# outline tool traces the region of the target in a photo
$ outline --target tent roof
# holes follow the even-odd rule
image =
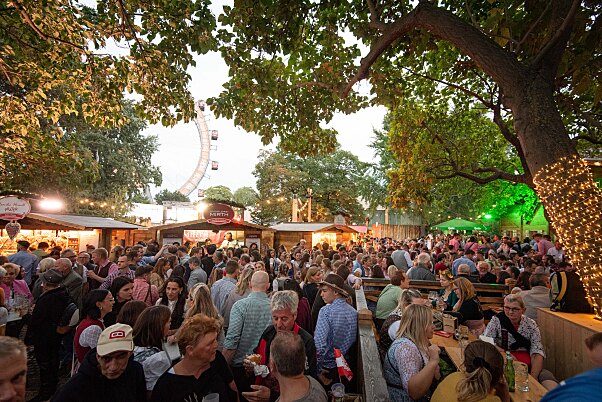
[[[109,218],[91,216],[75,215],[69,215],[42,213],[30,213],[24,219],[19,221],[24,230],[25,229],[75,230],[108,229],[141,229],[141,226],[119,221]],[[1,219],[0,222],[6,222]]]
[[[488,227],[474,222],[458,218],[440,223],[431,227],[441,230],[488,230]]]
[[[168,224],[152,226],[152,227],[147,228],[153,230],[166,230],[182,228],[186,230],[250,230],[273,231],[270,228],[244,221],[233,221],[224,225],[217,225],[210,223],[205,220],[192,220],[194,221],[179,222]]]

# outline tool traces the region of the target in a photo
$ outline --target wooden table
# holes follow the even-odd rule
[[[512,401],[519,402],[536,402],[542,399],[547,391],[536,379],[529,375],[529,391],[525,392],[519,391],[511,392],[510,395]],[[463,357],[457,341],[453,337],[447,338],[435,334],[432,339],[432,343],[444,348],[457,369],[461,367],[463,362]]]

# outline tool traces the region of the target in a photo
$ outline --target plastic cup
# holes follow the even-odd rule
[[[212,393],[207,395],[203,398],[202,402],[219,402],[219,394],[217,393]]]
[[[331,387],[331,391],[332,395],[337,401],[342,399],[345,395],[345,388],[344,384],[340,383],[333,383]]]

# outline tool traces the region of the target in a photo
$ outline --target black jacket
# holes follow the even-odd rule
[[[118,378],[114,380],[110,380],[102,375],[96,357],[96,349],[92,349],[86,356],[79,369],[78,373],[69,380],[54,396],[51,400],[53,402],[103,402],[107,401],[116,402],[146,402],[147,398],[146,393],[146,385],[144,373],[141,364],[130,359],[127,367],[123,374]]]
[[[28,324],[28,328],[26,338],[26,343],[34,346],[37,348],[59,348],[62,336],[56,332],[56,330],[66,308],[72,301],[66,288],[59,287],[43,293],[38,299]]]

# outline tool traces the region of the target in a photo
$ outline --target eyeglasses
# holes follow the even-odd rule
[[[514,313],[519,312],[523,309],[519,308],[517,308],[505,306],[503,307],[505,311],[508,311]]]

